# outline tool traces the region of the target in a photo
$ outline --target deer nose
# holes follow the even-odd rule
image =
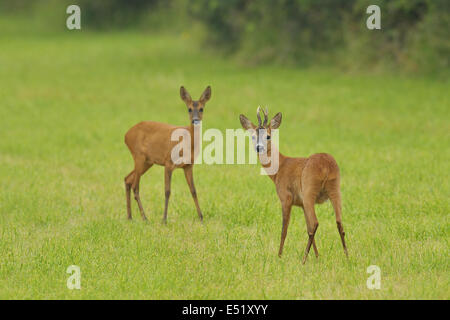
[[[264,146],[260,145],[257,145],[256,147],[256,151],[259,153],[264,151]]]
[[[198,119],[194,119],[193,121],[192,119],[192,124],[196,125],[200,124],[201,121]]]

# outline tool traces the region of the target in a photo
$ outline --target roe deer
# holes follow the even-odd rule
[[[277,151],[270,141],[273,129],[277,129],[281,125],[282,114],[278,112],[268,124],[268,111],[264,111],[264,120],[262,124],[259,107],[257,111],[258,126],[254,125],[248,118],[241,114],[240,121],[243,128],[251,131],[255,149],[258,154],[266,153],[268,159],[273,159],[272,154],[278,157],[278,171],[274,174],[270,174],[267,169],[270,165],[270,162],[261,163],[275,184],[277,193],[282,206],[282,225],[281,240],[278,255],[281,257],[290,219],[292,205],[302,207],[305,216],[308,234],[309,238],[303,259],[303,264],[305,263],[312,244],[317,258],[318,253],[314,238],[318,226],[318,222],[314,208],[315,203],[322,203],[330,199],[335,212],[337,226],[345,253],[348,257],[344,236],[345,235],[342,223],[340,186],[340,177],[339,168],[335,160],[331,155],[324,153],[314,154],[307,158],[294,158],[285,156]]]
[[[193,176],[193,165],[196,154],[198,150],[194,150],[194,128],[200,124],[203,116],[203,110],[206,103],[211,97],[211,89],[209,85],[203,93],[198,101],[193,101],[186,89],[182,86],[180,90],[181,99],[185,102],[188,110],[190,122],[190,126],[175,126],[168,124],[149,121],[140,122],[131,128],[125,135],[125,142],[129,149],[134,159],[134,170],[129,173],[125,178],[125,183],[128,219],[132,219],[130,194],[132,188],[143,220],[147,220],[145,214],[139,195],[139,185],[141,176],[154,164],[160,165],[165,167],[165,207],[164,211],[163,222],[167,223],[167,213],[171,187],[171,181],[172,171],[177,168],[183,168],[186,180],[189,186],[200,220],[204,219],[198,201]],[[191,138],[191,158],[189,163],[174,163],[171,156],[172,150],[179,141],[171,141],[172,133],[178,129],[183,129],[187,131]]]

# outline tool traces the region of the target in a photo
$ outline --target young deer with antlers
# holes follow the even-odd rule
[[[185,103],[188,109],[190,125],[184,127],[150,121],[141,122],[132,127],[125,135],[125,142],[129,149],[134,159],[134,170],[129,173],[125,178],[125,183],[128,219],[132,219],[130,194],[132,188],[143,220],[147,220],[144,211],[139,195],[139,185],[141,176],[154,164],[160,165],[165,167],[165,207],[164,211],[163,222],[167,223],[167,213],[171,187],[171,178],[173,170],[177,168],[183,168],[186,180],[189,186],[200,220],[204,219],[198,201],[193,176],[193,165],[196,154],[199,150],[194,150],[194,145],[199,145],[194,142],[194,130],[196,126],[200,124],[203,116],[203,111],[206,103],[211,97],[211,89],[209,85],[203,93],[198,101],[193,101],[186,89],[182,86],[180,89],[180,94],[181,98]],[[190,162],[174,163],[172,156],[172,150],[178,143],[178,141],[172,141],[172,133],[178,129],[183,129],[187,131],[191,138],[191,157]],[[197,136],[195,139],[202,138]]]
[[[268,124],[268,112],[264,110],[264,122],[262,122],[260,114],[261,108],[257,109],[258,126],[254,125],[248,118],[241,114],[240,121],[243,128],[251,131],[253,141],[256,152],[260,155],[266,153],[268,159],[274,159],[273,155],[278,156],[278,171],[273,174],[268,173],[275,185],[278,196],[281,202],[283,220],[280,245],[278,255],[281,257],[290,219],[292,205],[302,207],[305,216],[309,238],[303,259],[303,264],[305,263],[312,244],[317,258],[318,252],[314,237],[318,227],[318,222],[314,208],[315,203],[322,203],[330,199],[336,215],[336,221],[345,254],[348,255],[344,237],[345,235],[342,223],[340,183],[340,177],[339,168],[335,160],[331,155],[324,153],[314,154],[307,158],[294,158],[285,156],[280,153],[271,145],[270,141],[273,129],[277,129],[281,125],[282,114],[278,112]],[[265,163],[259,161],[266,170],[270,165],[270,160]]]

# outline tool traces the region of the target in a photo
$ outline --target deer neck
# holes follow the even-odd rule
[[[269,160],[267,163],[262,163],[258,156],[258,159],[262,166],[266,171],[269,177],[275,182],[278,173],[286,157],[279,152],[273,145],[271,149],[267,151],[267,156]],[[277,169],[275,173],[270,173],[272,162],[271,164],[272,158],[272,154],[273,154],[275,158],[277,154],[278,156],[278,171]]]
[[[194,126],[192,123],[189,127],[189,130],[191,138],[191,151],[192,163],[199,153],[201,149],[201,145],[202,133],[201,126]]]

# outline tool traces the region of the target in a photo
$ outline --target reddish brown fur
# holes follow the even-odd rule
[[[322,203],[329,199],[333,206],[335,213],[337,226],[345,253],[347,256],[347,250],[344,238],[345,234],[342,223],[340,183],[340,177],[339,168],[335,160],[331,155],[324,153],[314,154],[307,158],[294,158],[285,156],[278,152],[279,156],[279,170],[274,174],[269,176],[275,184],[277,193],[282,206],[282,211],[283,221],[279,251],[279,256],[281,257],[290,219],[291,211],[292,206],[298,206],[303,209],[305,217],[309,239],[305,252],[303,262],[305,264],[311,245],[313,246],[317,258],[318,253],[314,238],[316,232],[318,227],[318,221],[315,212],[314,205],[317,203]],[[271,130],[277,128],[281,123],[281,113],[279,113],[265,126],[260,123],[258,127],[253,124],[243,115],[240,116],[241,123],[244,129],[265,129],[268,136],[271,136]],[[271,144],[267,143],[267,155],[270,159],[272,153]],[[263,167],[270,167],[270,163],[265,163]],[[267,119],[267,113],[265,113],[265,119]]]
[[[182,86],[180,89],[180,96],[185,103],[189,111],[191,126],[175,126],[168,124],[149,121],[141,122],[132,127],[125,135],[125,142],[129,149],[133,157],[134,163],[134,169],[125,178],[125,182],[128,220],[132,218],[131,209],[131,189],[133,189],[135,197],[139,207],[142,218],[146,220],[145,213],[139,195],[139,184],[141,176],[154,164],[160,165],[165,167],[165,207],[163,221],[167,222],[167,212],[171,186],[171,178],[173,170],[177,168],[183,168],[199,217],[202,221],[203,216],[199,206],[193,178],[193,164],[197,149],[194,153],[194,129],[193,120],[202,121],[203,109],[206,103],[211,97],[211,88],[208,86],[198,101],[193,101],[187,91]],[[171,154],[173,147],[179,143],[179,141],[172,141],[171,136],[173,131],[181,128],[186,129],[190,133],[191,139],[191,164],[174,164],[171,158]]]

